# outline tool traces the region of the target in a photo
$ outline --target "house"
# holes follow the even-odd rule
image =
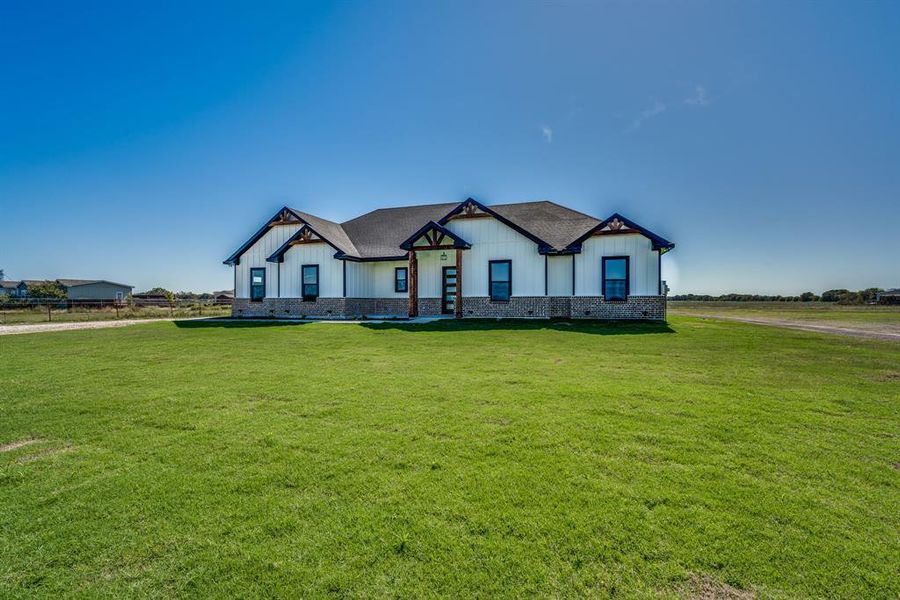
[[[0,297],[16,297],[18,292],[17,288],[20,282],[16,280],[0,280]]]
[[[133,286],[104,280],[58,279],[57,278],[56,282],[63,286],[66,291],[67,298],[71,300],[84,300],[88,301],[99,300],[114,300],[121,303],[126,297],[132,293]]]
[[[891,305],[896,304],[900,304],[900,288],[893,288],[895,289],[890,289],[877,293],[876,298],[876,302],[880,304]]]
[[[75,301],[88,302],[96,302],[111,301],[122,302],[131,292],[134,286],[104,280],[66,279],[57,279],[52,281],[42,280],[23,280],[17,287],[19,297],[30,297],[29,288],[39,284],[51,284],[55,282],[61,286],[66,294],[66,299]]]
[[[231,304],[234,299],[234,291],[232,290],[213,291],[213,297],[216,304]]]
[[[297,317],[422,316],[554,318],[627,319],[665,320],[666,311],[665,285],[660,274],[662,256],[675,245],[618,213],[601,220],[548,201],[487,206],[471,198],[462,202],[378,209],[340,224],[284,206],[223,262],[233,267],[235,292],[232,314],[237,317]]]

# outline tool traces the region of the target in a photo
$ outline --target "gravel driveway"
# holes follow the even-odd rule
[[[98,321],[47,323],[14,325],[0,325],[0,335],[9,335],[70,330],[95,329],[122,327],[138,324],[166,321],[183,320],[196,320],[189,318],[179,319],[165,318],[160,319],[130,319]]]
[[[684,316],[734,321],[824,333],[844,335],[863,338],[896,341],[900,341],[900,327],[892,324],[878,323],[871,323],[859,324],[818,322],[762,317],[740,317],[717,315],[707,315],[690,313]]]

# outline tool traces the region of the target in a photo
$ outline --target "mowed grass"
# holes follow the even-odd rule
[[[665,598],[699,594],[701,588],[764,598],[897,598],[900,592],[900,344],[680,317],[667,325],[447,322],[423,325],[153,323],[126,328],[0,337],[0,445],[30,440],[26,445],[0,451],[0,596],[474,597],[572,596]]]

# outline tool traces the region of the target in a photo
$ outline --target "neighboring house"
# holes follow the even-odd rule
[[[217,304],[229,304],[233,302],[234,298],[234,290],[223,290],[219,291],[213,292],[214,299]]]
[[[334,317],[448,315],[459,317],[502,317],[624,319],[665,319],[665,285],[660,276],[661,258],[674,244],[618,214],[601,220],[548,201],[487,206],[470,199],[455,203],[380,209],[339,224],[284,206],[224,262],[234,267],[235,295],[233,316],[256,317],[330,316]]]
[[[0,296],[5,297],[16,297],[18,292],[17,288],[20,282],[16,280],[0,280]]]
[[[896,288],[894,289],[890,289],[879,292],[876,296],[876,301],[880,304],[900,304],[900,288]]]
[[[134,286],[103,280],[61,279],[55,280],[65,288],[68,300],[113,300],[121,302],[132,292]]]
[[[66,279],[56,279],[55,282],[62,286],[68,300],[89,301],[115,301],[122,302],[131,293],[133,286],[102,280]],[[18,295],[23,298],[29,296],[29,287],[38,284],[52,283],[51,281],[39,280],[23,280],[18,287]]]

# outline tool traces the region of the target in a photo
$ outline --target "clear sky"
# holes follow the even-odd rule
[[[47,2],[0,2],[0,264],[9,278],[100,277],[148,288],[204,291],[231,288],[232,271],[221,262],[282,204],[340,221],[377,207],[462,200],[470,196],[488,204],[547,198],[602,218],[616,210],[678,244],[664,259],[665,276],[675,292],[716,293],[733,291],[779,293],[900,285],[900,2],[687,2],[546,4],[490,2],[211,3]]]

